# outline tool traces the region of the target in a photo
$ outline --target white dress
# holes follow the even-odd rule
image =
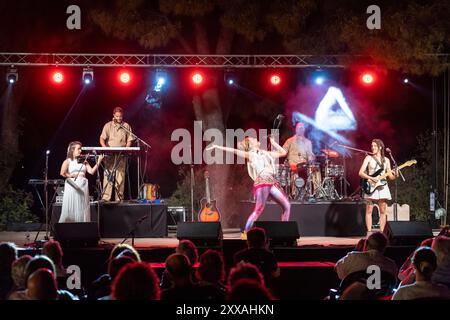
[[[70,222],[90,222],[90,213],[89,194],[88,181],[85,176],[86,170],[86,166],[77,162],[78,161],[69,159],[69,166],[68,171],[70,174],[79,173],[78,178],[67,178],[65,183],[62,208],[59,223]]]
[[[364,194],[364,198],[369,199],[378,200],[383,199],[387,200],[391,200],[391,195],[388,184],[384,185],[384,186],[376,188],[376,190],[371,194]],[[377,162],[372,156],[368,164],[368,174],[371,175],[381,168],[379,164]],[[387,172],[386,171],[386,164],[389,160],[385,157],[384,165],[384,169],[383,173]]]

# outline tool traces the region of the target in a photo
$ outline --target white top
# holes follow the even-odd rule
[[[274,176],[276,171],[275,166],[275,159],[271,156],[269,152],[262,150],[253,150],[249,152],[249,160],[247,163],[247,167],[249,175],[255,181],[257,177],[263,174],[265,174]]]
[[[408,300],[424,298],[437,298],[450,299],[450,290],[446,286],[439,284],[435,284],[429,281],[417,281],[414,283],[409,285],[401,286],[393,296],[391,300]]]

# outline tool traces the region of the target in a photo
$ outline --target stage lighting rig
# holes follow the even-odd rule
[[[82,80],[85,85],[89,85],[93,82],[94,78],[94,72],[92,68],[88,67],[84,68],[83,67]]]
[[[13,84],[17,82],[19,78],[18,75],[18,70],[12,66],[13,67],[8,68],[6,75],[6,80],[9,84]]]

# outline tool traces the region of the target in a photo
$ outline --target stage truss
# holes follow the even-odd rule
[[[307,68],[311,67],[324,68],[344,68],[351,64],[358,63],[368,65],[373,64],[372,59],[368,56],[332,55],[181,55],[159,54],[80,54],[74,53],[70,54],[62,53],[0,53],[0,65],[5,66],[33,66],[98,67],[150,67],[173,68],[190,68],[194,67],[209,68]]]

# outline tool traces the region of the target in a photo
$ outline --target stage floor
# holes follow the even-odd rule
[[[302,247],[309,246],[307,247],[322,246],[326,247],[331,246],[335,246],[354,247],[361,237],[300,237],[297,241],[297,246]],[[168,237],[162,238],[135,238],[134,244],[136,248],[175,248],[178,244],[178,240],[175,232],[169,232]],[[13,242],[21,248],[25,248],[31,246],[36,238],[37,232],[11,232],[0,232],[0,242],[5,242],[9,241]],[[241,234],[238,229],[223,229],[223,237],[224,241],[231,240],[241,240]],[[122,242],[124,238],[100,238],[100,245],[111,246]],[[41,231],[36,240],[44,240],[45,232]],[[125,242],[131,244],[131,239],[129,239]]]

